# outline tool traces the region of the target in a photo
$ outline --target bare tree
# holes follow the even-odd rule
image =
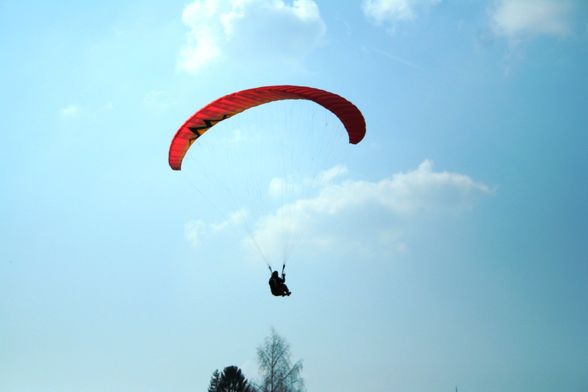
[[[290,348],[285,339],[278,335],[273,328],[271,334],[257,350],[257,354],[262,378],[261,382],[257,387],[258,392],[302,392],[305,390],[303,380],[301,376],[302,368],[302,362],[301,360],[292,365],[290,357]]]

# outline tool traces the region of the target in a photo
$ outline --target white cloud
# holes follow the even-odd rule
[[[415,19],[418,9],[437,4],[441,1],[439,0],[364,0],[362,6],[364,14],[369,20],[377,25],[393,25],[399,21],[406,21]]]
[[[493,190],[486,185],[475,181],[463,174],[447,172],[435,172],[431,161],[426,160],[415,170],[405,173],[400,173],[376,182],[347,180],[339,182],[325,182],[315,197],[299,199],[280,208],[275,213],[263,217],[258,220],[253,236],[258,245],[270,255],[279,255],[283,250],[285,241],[296,239],[296,245],[319,249],[341,250],[348,247],[365,250],[383,248],[395,252],[405,252],[408,248],[404,236],[407,223],[414,219],[427,216],[453,216],[470,209],[480,197],[492,194]],[[324,173],[338,171],[333,169]],[[249,247],[253,245],[248,238]]]
[[[279,177],[272,178],[268,186],[268,195],[274,199],[283,198],[287,196],[289,198],[293,196],[298,195],[305,189],[313,189],[318,187],[322,187],[347,174],[348,170],[344,165],[337,165],[336,166],[321,172],[315,176],[302,179],[297,181],[293,178],[286,179]]]
[[[318,5],[312,0],[294,0],[290,5],[283,0],[196,0],[188,5],[183,11],[182,20],[189,28],[185,44],[180,53],[178,64],[179,69],[189,72],[197,72],[217,60],[225,58],[240,62],[253,61],[269,58],[286,62],[297,61],[305,56],[322,41],[326,28],[320,16]]]
[[[388,253],[397,254],[409,252],[411,245],[411,234],[415,227],[423,227],[433,222],[445,222],[449,219],[455,219],[473,208],[481,198],[494,194],[492,188],[463,174],[444,171],[435,171],[431,161],[425,160],[414,170],[398,173],[377,181],[353,180],[345,177],[349,171],[343,166],[335,166],[316,175],[315,182],[306,177],[297,182],[291,181],[287,186],[296,187],[300,195],[307,195],[282,205],[272,213],[257,218],[252,231],[247,222],[250,214],[245,210],[235,211],[222,221],[210,224],[200,220],[188,222],[185,227],[185,237],[195,247],[212,236],[225,232],[230,228],[242,227],[243,244],[254,254],[276,260],[290,254],[294,246],[306,252],[335,252],[365,256]],[[269,189],[286,186],[285,179],[273,178]]]
[[[492,25],[494,33],[499,36],[503,36],[514,42],[530,37],[543,35],[552,36],[562,36],[568,34],[570,30],[570,16],[572,8],[570,2],[563,0],[500,0],[492,15]]]
[[[184,231],[185,236],[189,243],[190,243],[194,246],[198,246],[202,242],[205,235],[207,231],[207,227],[206,223],[200,220],[194,220],[185,224]]]
[[[84,105],[76,104],[70,104],[59,109],[58,113],[60,118],[69,121],[82,117],[92,119],[103,116],[107,115],[115,109],[112,102],[107,102],[103,104]]]
[[[286,180],[282,178],[278,177],[276,177],[271,179],[268,188],[268,192],[269,196],[275,199],[279,198],[279,197],[285,193],[285,190],[289,188],[290,186]]]
[[[79,106],[75,104],[71,104],[69,105],[64,107],[59,110],[59,113],[61,117],[67,119],[71,119],[79,117],[81,110],[80,106]]]
[[[236,211],[231,214],[223,221],[216,223],[211,224],[211,229],[216,232],[222,231],[227,228],[240,225],[245,222],[248,216],[248,211],[241,209]]]
[[[248,216],[248,211],[241,209],[230,214],[227,218],[222,221],[209,224],[202,220],[192,220],[185,224],[184,232],[185,237],[192,246],[197,247],[210,235],[219,233],[230,228],[242,225],[246,220]]]
[[[336,179],[347,174],[349,170],[345,166],[337,165],[320,173],[319,172],[318,180],[321,185],[325,185],[330,183]]]
[[[247,140],[248,140],[243,134],[242,130],[238,128],[234,129],[233,128],[231,135],[228,137],[222,139],[223,143],[232,144],[239,144]]]

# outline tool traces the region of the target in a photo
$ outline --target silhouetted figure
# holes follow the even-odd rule
[[[282,270],[282,277],[279,276],[278,271],[273,271],[271,276],[269,280],[269,283],[271,291],[274,296],[289,296],[291,293],[285,283],[285,274]]]

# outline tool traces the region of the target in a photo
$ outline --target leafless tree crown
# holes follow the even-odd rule
[[[257,350],[257,353],[262,379],[260,384],[257,388],[259,392],[300,392],[304,391],[304,384],[301,376],[302,366],[302,361],[299,361],[292,365],[290,357],[291,356],[289,344],[272,329],[271,334]]]

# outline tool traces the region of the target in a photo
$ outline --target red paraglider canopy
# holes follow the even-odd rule
[[[216,124],[234,115],[256,106],[274,101],[290,99],[302,99],[312,101],[326,108],[338,117],[348,132],[350,144],[357,144],[364,138],[366,126],[363,116],[357,107],[343,97],[327,91],[309,87],[281,85],[261,87],[240,91],[221,97],[202,108],[189,118],[178,130],[171,143],[169,153],[169,163],[172,169],[180,171],[183,158],[189,148],[199,137]]]

